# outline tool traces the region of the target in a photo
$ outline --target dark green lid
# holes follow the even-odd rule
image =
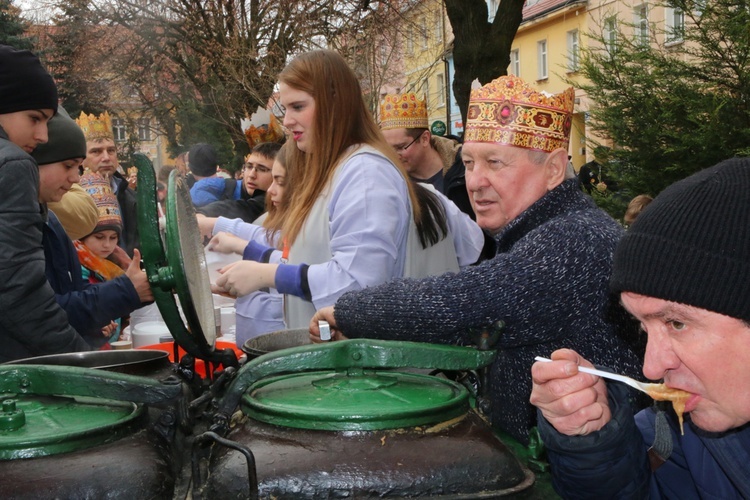
[[[420,426],[446,421],[464,415],[469,407],[469,396],[464,387],[446,379],[412,373],[364,370],[353,368],[348,370],[336,372],[327,371],[285,375],[267,378],[253,385],[242,400],[242,411],[252,418],[275,425],[317,430],[373,430]]]
[[[141,417],[146,415],[142,403],[165,403],[181,395],[182,387],[177,384],[123,374],[76,367],[43,365],[0,365],[0,460],[37,457],[75,451],[109,442],[143,428]]]
[[[10,411],[23,416],[21,425],[6,429],[0,429],[0,460],[6,460],[44,456],[74,451],[110,442],[130,433],[140,425],[139,417],[144,413],[143,407],[133,403],[95,399],[43,396],[33,396],[21,395],[3,401],[3,409],[0,413],[0,419]]]

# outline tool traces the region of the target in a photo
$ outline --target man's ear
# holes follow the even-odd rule
[[[568,162],[567,151],[561,148],[558,148],[549,154],[544,166],[547,176],[547,190],[549,191],[560,185],[565,180]]]

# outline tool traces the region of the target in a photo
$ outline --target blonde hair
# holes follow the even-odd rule
[[[360,85],[355,74],[340,55],[330,50],[316,50],[300,55],[289,63],[279,76],[279,81],[294,89],[305,92],[313,97],[315,104],[311,142],[311,151],[304,153],[294,146],[287,159],[290,164],[294,164],[298,174],[294,189],[291,195],[288,213],[282,224],[282,233],[290,246],[299,234],[319,195],[332,178],[336,167],[349,147],[359,144],[367,144],[378,150],[396,166],[407,184],[414,218],[419,228],[421,211],[414,189],[396,154],[386,142],[363,100]]]

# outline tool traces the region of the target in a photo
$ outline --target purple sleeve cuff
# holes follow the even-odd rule
[[[262,263],[267,263],[270,256],[275,248],[264,245],[253,240],[248,243],[243,252],[243,260],[250,260]]]
[[[307,277],[308,265],[304,264],[297,265],[289,264],[279,264],[275,276],[275,282],[276,288],[280,293],[293,295],[303,298],[307,300],[311,300],[309,288],[307,281]]]

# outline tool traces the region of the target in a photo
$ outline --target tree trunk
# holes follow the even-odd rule
[[[510,59],[510,50],[517,30],[522,20],[522,12],[525,0],[501,0],[492,24],[488,22],[488,12],[485,0],[444,0],[455,38],[453,53],[455,73],[452,87],[465,125],[472,82],[477,78],[482,85],[500,76],[505,75]]]

